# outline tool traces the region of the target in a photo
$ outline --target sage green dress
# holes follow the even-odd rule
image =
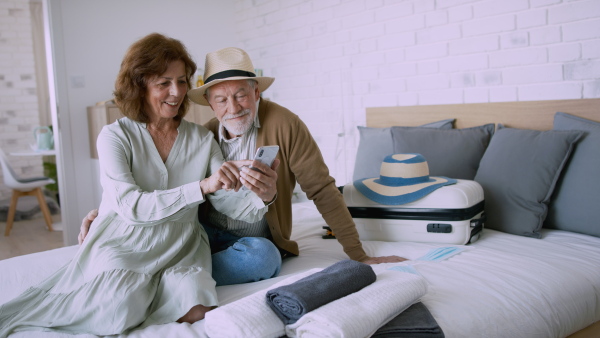
[[[132,329],[175,321],[197,304],[208,306],[218,305],[215,284],[211,276],[211,254],[206,234],[197,218],[198,206],[207,196],[214,207],[231,217],[253,222],[262,218],[267,209],[261,199],[250,191],[231,192],[221,191],[203,197],[198,182],[222,166],[223,158],[211,132],[201,126],[181,121],[175,143],[164,164],[144,124],[123,118],[104,128],[98,137],[98,147],[103,194],[98,216],[91,226],[91,230],[72,261],[38,285],[30,288],[16,298],[0,307],[0,337],[19,331],[34,330],[105,335],[125,333]]]

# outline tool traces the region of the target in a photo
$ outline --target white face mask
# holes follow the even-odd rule
[[[397,266],[394,266],[387,269],[387,270],[391,270],[409,273],[421,276],[421,275],[415,267],[411,265],[401,265]]]
[[[442,247],[433,249],[423,256],[416,259],[423,261],[439,261],[447,259],[461,252],[466,248],[463,247]]]

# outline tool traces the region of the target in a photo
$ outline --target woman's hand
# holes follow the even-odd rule
[[[242,187],[242,183],[240,180],[240,175],[239,168],[235,161],[229,161],[224,163],[219,169],[209,177],[204,179],[200,183],[200,187],[203,194],[210,194],[222,189],[238,191]]]
[[[78,236],[78,243],[81,245],[83,242],[88,233],[90,228],[93,221],[98,215],[98,209],[93,209],[82,219],[82,223],[80,227],[80,232]]]

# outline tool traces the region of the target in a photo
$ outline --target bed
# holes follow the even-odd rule
[[[422,261],[414,260],[433,249],[448,245],[428,243],[363,241],[364,248],[370,256],[397,255],[411,259],[405,262],[378,266],[378,271],[407,266],[412,267],[427,283],[427,291],[420,299],[430,312],[447,337],[600,337],[600,237],[576,231],[544,227],[538,231],[539,238],[492,229],[485,227],[478,241],[461,247],[460,253],[442,261]],[[455,129],[471,128],[488,123],[499,123],[509,127],[536,130],[552,130],[556,112],[562,112],[591,121],[600,122],[600,99],[530,102],[488,103],[480,104],[367,108],[367,127],[372,128],[385,128],[391,126],[413,127],[444,119],[452,119]],[[280,277],[254,283],[217,287],[218,295],[222,305],[234,305],[242,299],[263,291],[295,275],[317,268],[324,268],[347,258],[335,239],[322,239],[324,222],[313,203],[300,197],[293,202],[294,227],[292,238],[299,242],[301,255],[297,257],[285,258]],[[10,300],[28,287],[40,281],[69,261],[78,248],[72,246],[0,261],[0,304]],[[150,327],[123,335],[127,337],[207,337],[204,320],[192,325],[175,323]],[[31,332],[19,332],[10,337],[75,337],[66,334]],[[591,221],[600,229],[600,218]],[[599,159],[600,148],[594,148]]]

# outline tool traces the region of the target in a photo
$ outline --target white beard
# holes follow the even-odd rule
[[[251,113],[250,109],[246,109],[238,114],[230,114],[223,117],[223,121],[222,123],[226,130],[230,133],[234,135],[241,135],[247,132],[251,127],[254,121],[251,117]],[[245,116],[244,120],[232,122],[228,120],[240,116]]]

